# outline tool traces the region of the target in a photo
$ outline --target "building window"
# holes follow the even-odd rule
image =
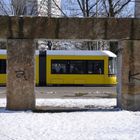
[[[0,74],[5,74],[6,72],[6,60],[4,59],[0,59]]]

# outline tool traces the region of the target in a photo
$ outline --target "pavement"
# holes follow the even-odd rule
[[[35,87],[35,92],[36,98],[91,98],[89,99],[96,98],[116,98],[117,95],[116,91],[116,87],[82,87],[77,86],[73,87]],[[0,98],[6,98],[6,87],[0,87]]]

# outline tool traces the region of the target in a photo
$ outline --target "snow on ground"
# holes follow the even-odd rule
[[[135,112],[120,110],[108,110],[100,111],[102,110],[90,111],[86,111],[66,113],[67,112],[59,113],[34,113],[30,111],[24,112],[26,111],[7,111],[3,108],[0,109],[0,140],[58,140],[140,140],[140,112]],[[39,106],[43,105],[60,106],[83,106],[87,105],[104,106],[115,105],[116,101],[113,99],[99,99],[87,100],[77,99],[77,102],[75,99],[71,100],[59,99],[52,100],[47,99],[45,102],[45,99],[37,99],[36,104]],[[4,107],[6,102],[5,99],[0,99],[0,107],[3,107]]]
[[[109,107],[116,106],[116,99],[114,98],[110,99],[104,98],[100,98],[98,99],[37,99],[36,102],[36,106],[46,106],[59,107],[57,106],[66,107],[80,107],[82,108],[86,106],[94,105],[96,108],[96,106],[99,107]],[[6,105],[6,100],[5,98],[1,98],[0,101],[0,107],[5,107]]]
[[[105,99],[99,98],[101,99],[37,99],[36,104],[38,106],[48,106],[59,107],[57,106],[66,107],[75,107],[84,108],[86,106],[90,106],[94,105],[96,107],[102,107],[106,106],[107,107],[116,106],[116,99],[114,98],[110,100],[109,99]]]

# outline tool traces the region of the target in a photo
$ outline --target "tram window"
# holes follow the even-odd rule
[[[112,75],[116,74],[116,59],[111,57],[109,59],[109,67],[108,65],[109,71],[108,69],[109,73],[110,74],[114,74]]]
[[[104,61],[102,60],[89,60],[88,63],[88,74],[104,74]]]
[[[51,73],[54,74],[64,74],[68,71],[66,70],[67,68],[67,61],[65,60],[52,60],[51,63]]]
[[[87,61],[79,60],[71,60],[69,61],[70,65],[69,68],[70,68],[69,72],[71,73],[69,74],[85,74],[85,62]]]
[[[104,60],[52,60],[51,63],[51,73],[54,74],[104,74]]]
[[[5,74],[6,72],[6,60],[4,59],[0,59],[0,74]]]

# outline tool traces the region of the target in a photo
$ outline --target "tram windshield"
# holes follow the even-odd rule
[[[109,75],[113,75],[116,74],[117,70],[116,63],[116,58],[112,57],[109,57]]]

